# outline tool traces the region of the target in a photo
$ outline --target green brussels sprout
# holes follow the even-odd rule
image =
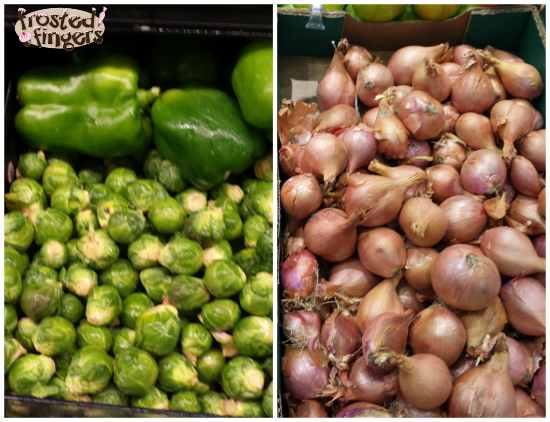
[[[272,183],[267,182],[263,182],[259,180],[255,179],[256,180],[245,180],[243,184],[243,189],[245,193],[244,198],[239,207],[239,214],[244,221],[253,215],[260,214],[256,210],[254,206],[255,198],[256,193],[261,196],[264,195],[260,192],[272,192]],[[264,217],[269,220],[267,216]]]
[[[66,163],[72,166],[75,166],[79,161],[79,157],[77,154],[73,154],[60,152],[48,152],[48,156],[47,161],[48,164],[51,164],[57,161],[61,161]]]
[[[243,417],[252,418],[256,417],[260,418],[266,416],[261,403],[258,401],[243,401],[237,400],[229,399],[224,401],[223,405],[225,412],[227,416],[236,417]]]
[[[158,237],[148,234],[142,234],[133,242],[129,246],[127,255],[133,266],[138,270],[144,270],[156,266],[158,263],[159,256],[163,246]]]
[[[257,358],[266,357],[272,354],[273,344],[273,324],[272,320],[266,317],[252,316],[244,318],[238,322],[233,330],[233,335],[235,346],[240,355]]]
[[[136,335],[135,331],[129,328],[123,327],[114,339],[113,344],[113,352],[115,356],[122,351],[130,348],[131,347],[135,346],[136,342]]]
[[[182,329],[181,342],[182,353],[191,361],[194,366],[196,366],[197,358],[212,347],[212,336],[208,330],[203,325],[196,323],[190,323],[185,325]]]
[[[47,162],[44,154],[41,150],[37,153],[33,152],[29,152],[21,155],[19,157],[17,169],[22,176],[26,178],[30,178],[37,181],[41,180],[44,171],[47,166]]]
[[[202,322],[207,329],[211,331],[228,331],[232,329],[240,318],[241,312],[239,305],[231,299],[218,299],[202,306]]]
[[[124,298],[135,291],[139,282],[139,272],[131,265],[130,261],[123,259],[117,259],[113,264],[113,265],[101,273],[99,279],[100,285],[110,285],[116,288],[121,298]]]
[[[83,318],[84,314],[84,306],[78,297],[72,294],[68,293],[62,296],[58,311],[58,315],[66,319],[72,323],[75,324]]]
[[[109,328],[102,326],[96,326],[91,324],[85,320],[82,320],[77,329],[77,335],[76,339],[78,347],[82,348],[88,346],[98,347],[107,352],[111,350],[113,343],[113,336]]]
[[[94,230],[98,230],[100,227],[98,219],[94,212],[90,208],[85,210],[81,211],[75,216],[75,229],[79,237],[85,236],[88,232],[91,224]]]
[[[130,169],[134,171],[138,170],[136,166],[132,157],[130,156],[121,156],[123,157],[105,158],[103,160],[103,164],[107,169],[108,174],[118,168],[123,168]]]
[[[75,345],[74,347],[68,349],[59,354],[52,357],[55,363],[56,375],[64,380],[66,378],[67,372],[73,357],[77,349]]]
[[[87,395],[76,395],[71,393],[66,385],[65,380],[60,377],[56,374],[50,381],[47,387],[51,388],[51,391],[46,390],[51,397],[51,398],[56,399],[68,401],[83,402],[90,402],[90,397]]]
[[[266,232],[262,234],[258,240],[257,247],[257,251],[262,259],[270,269],[272,268],[273,256],[273,229],[269,228]]]
[[[157,150],[151,150],[146,157],[143,168],[144,173],[147,179],[157,179],[159,169],[163,160],[161,156]]]
[[[224,402],[227,398],[226,394],[210,391],[199,396],[199,401],[201,406],[202,412],[210,415],[223,416],[227,415],[225,411]]]
[[[196,242],[189,239],[178,239],[166,244],[161,250],[158,259],[159,263],[164,267],[168,268],[172,273],[180,275],[192,275],[198,272],[202,267],[202,247]]]
[[[272,266],[263,261],[256,250],[252,248],[247,248],[239,251],[233,257],[233,261],[237,263],[241,269],[246,273],[247,279],[253,276],[262,271],[271,272],[272,270]]]
[[[41,284],[29,284],[23,287],[20,299],[20,305],[22,310],[27,316],[35,321],[39,321],[46,317],[55,315],[57,311],[63,292],[61,283],[53,280],[46,279]]]
[[[181,192],[187,186],[187,182],[184,178],[179,168],[168,160],[162,160],[158,169],[157,179],[168,191],[176,193]]]
[[[26,350],[28,352],[36,352],[34,345],[32,341],[32,337],[38,326],[36,322],[31,319],[27,317],[23,317],[18,321],[17,328],[15,332],[15,337],[19,342]]]
[[[90,293],[92,289],[98,285],[98,277],[96,272],[80,263],[75,263],[70,265],[67,269],[63,268],[59,274],[59,279],[60,281],[66,289],[80,297],[87,297]]]
[[[112,340],[113,339],[117,337],[120,332],[121,332],[123,327],[121,325],[117,325],[119,321],[114,321],[108,328],[111,333]]]
[[[82,263],[82,261],[80,253],[78,249],[78,246],[79,238],[75,238],[68,241],[65,245],[65,246],[67,253],[67,263],[68,265],[76,263]]]
[[[264,391],[262,399],[262,406],[265,413],[268,417],[273,417],[273,381],[271,381],[267,388]]]
[[[205,192],[194,187],[190,187],[176,195],[175,198],[181,205],[184,211],[189,214],[195,213],[206,209],[207,205],[207,196]]]
[[[128,168],[120,167],[111,171],[107,176],[104,184],[114,192],[128,198],[128,186],[132,183],[138,180],[135,172]]]
[[[68,162],[57,160],[52,162],[45,168],[42,179],[42,185],[47,196],[51,196],[57,188],[65,186],[74,186],[79,187],[80,183],[76,173]]]
[[[273,224],[273,190],[256,190],[253,195],[251,202],[254,214],[264,216],[267,220],[269,224]]]
[[[98,183],[87,187],[86,189],[88,190],[90,198],[90,207],[96,214],[97,210],[97,206],[99,202],[110,196],[114,194],[112,190],[103,184],[102,183]]]
[[[210,350],[200,355],[197,361],[196,367],[198,376],[200,381],[207,383],[221,380],[221,373],[226,363],[221,351],[217,349],[210,349]]]
[[[175,348],[178,342],[181,329],[179,322],[177,309],[173,306],[165,304],[161,304],[150,309],[142,313],[139,317],[136,323],[136,343],[138,347],[148,352],[158,356],[162,356],[170,354]]]
[[[223,213],[224,227],[225,225],[224,240],[233,240],[237,239],[241,237],[243,233],[243,224],[238,212],[230,211],[224,211]]]
[[[76,351],[67,372],[66,383],[67,387],[71,393],[76,395],[89,394],[94,394],[99,392],[106,388],[113,374],[113,367],[112,358],[101,348],[90,346],[86,346]]]
[[[254,193],[257,189],[258,191],[263,190],[272,190],[273,188],[272,183],[267,182],[256,179],[245,179],[242,184],[242,188],[245,195],[245,196],[249,194]]]
[[[156,362],[149,353],[132,346],[130,349],[124,350],[117,354],[115,358],[114,376],[113,380],[121,392],[125,394],[132,395],[141,396],[145,394],[154,387],[158,376],[158,366]]]
[[[148,296],[156,303],[161,303],[164,297],[168,292],[172,279],[169,272],[166,268],[156,267],[141,271],[140,276],[140,280],[146,291]]]
[[[88,192],[76,186],[61,186],[54,191],[51,196],[51,207],[61,211],[73,217],[77,215],[81,211],[88,207],[90,200]]]
[[[254,164],[254,172],[256,177],[261,180],[267,182],[273,182],[273,158],[272,154],[267,154],[258,159]]]
[[[241,307],[247,312],[253,315],[260,316],[266,316],[272,313],[273,299],[273,275],[266,272],[260,272],[251,278],[245,285],[241,291],[239,297]]]
[[[172,280],[168,287],[166,294],[167,297],[170,302],[177,310],[182,312],[191,311],[199,308],[210,300],[210,294],[206,288],[202,279],[184,275],[180,275],[172,278]]]
[[[4,302],[13,302],[17,300],[20,296],[23,288],[22,283],[21,275],[19,273],[14,267],[5,265],[4,268]]]
[[[127,406],[129,405],[130,401],[129,397],[120,391],[114,383],[109,383],[109,385],[104,389],[102,391],[91,396],[91,402],[94,403],[110,405]]]
[[[108,224],[108,231],[110,236],[118,243],[129,244],[135,241],[142,233],[145,227],[146,219],[140,211],[128,210],[116,211],[115,214],[110,217]]]
[[[24,268],[23,273],[29,268],[30,264],[30,260],[29,256],[27,252],[21,252],[19,253],[22,261],[23,267]],[[22,274],[21,272],[20,274]]]
[[[54,316],[52,317],[47,317],[41,320],[32,337],[32,339],[35,349],[40,353],[49,356],[55,355],[73,346],[76,340],[76,331],[72,323],[64,318],[59,316]]]
[[[215,261],[222,260],[232,260],[232,250],[231,246],[227,240],[223,240],[218,244],[211,247],[203,250],[202,258],[203,260],[203,264],[206,268]]]
[[[265,373],[272,379],[273,379],[273,357],[268,357],[262,362],[261,366]]]
[[[99,223],[101,228],[107,230],[109,221],[111,216],[118,212],[128,210],[128,202],[125,197],[119,194],[111,193],[106,196],[98,200],[96,207],[96,212]]]
[[[266,218],[259,215],[255,215],[248,218],[245,222],[243,228],[245,246],[248,248],[256,248],[258,239],[270,228],[269,224]]]
[[[30,220],[25,217],[20,211],[13,211],[4,215],[4,244],[12,247],[20,252],[26,251],[32,243],[34,236],[34,228]]]
[[[89,168],[83,169],[78,172],[78,176],[80,184],[86,188],[94,185],[103,183],[105,178],[104,175],[104,169],[97,167],[99,168]]]
[[[33,267],[49,267],[53,269],[58,270],[67,264],[68,256],[66,248],[64,244],[54,239],[50,239],[43,243],[39,251],[34,256],[32,263]]]
[[[158,361],[159,373],[157,383],[158,387],[164,391],[174,393],[183,390],[190,390],[198,381],[197,372],[189,360],[179,353],[173,353]]]
[[[114,321],[121,314],[122,308],[122,300],[116,289],[114,287],[106,285],[94,287],[88,296],[86,306],[86,318],[89,323],[96,326],[107,325]]]
[[[186,233],[189,239],[195,240],[203,247],[209,247],[220,242],[224,237],[225,227],[223,217],[223,211],[219,208],[212,207],[202,211],[191,214],[186,222]]]
[[[128,201],[133,209],[141,210],[143,212],[147,212],[152,204],[158,200],[169,197],[169,194],[161,184],[154,180],[138,180],[128,185]]]
[[[135,329],[136,322],[140,315],[147,310],[152,308],[154,305],[153,301],[146,295],[143,293],[132,293],[125,297],[123,301],[123,307],[121,315],[121,319],[124,325],[132,329]]]
[[[202,409],[198,398],[196,394],[190,391],[181,391],[172,395],[170,399],[170,411],[177,411],[189,413],[201,413]]]
[[[43,187],[36,181],[30,178],[22,178],[20,179],[16,179],[10,186],[9,193],[5,193],[5,201],[8,211],[20,211],[26,217],[33,220],[37,212],[47,208],[47,199]]]
[[[264,385],[264,374],[258,363],[249,357],[241,356],[237,356],[229,361],[224,367],[222,371],[222,385],[224,392],[228,397],[241,400],[252,400],[261,398]]]
[[[239,213],[238,212],[239,208],[237,204],[232,200],[226,197],[220,197],[215,200],[216,201],[210,202],[208,204],[218,208],[221,208],[224,213],[228,211],[235,212]]]
[[[54,361],[50,357],[43,355],[28,354],[17,359],[10,369],[8,377],[8,383],[11,390],[18,395],[31,395],[35,396],[50,380],[55,373],[55,366]]]
[[[66,243],[72,235],[73,229],[73,223],[70,217],[63,212],[55,209],[48,208],[48,209],[37,212],[35,219],[35,240],[38,245],[42,245],[49,240],[56,240],[62,243]]]
[[[169,242],[171,242],[177,239],[183,239],[187,238],[187,236],[185,232],[185,230],[178,230],[180,231],[176,231],[169,239]]]
[[[244,193],[240,186],[227,183],[222,183],[210,191],[211,196],[215,199],[224,198],[230,199],[232,201],[237,204],[241,202],[244,196]]]
[[[192,387],[191,392],[192,392],[197,395],[201,395],[206,393],[210,391],[210,384],[204,383],[199,380],[199,382]]]
[[[153,409],[158,410],[169,410],[169,400],[167,394],[163,391],[155,387],[151,387],[145,394],[138,397],[131,397],[131,406],[141,408]]]
[[[170,234],[174,233],[182,228],[185,215],[183,210],[179,203],[175,199],[168,197],[169,198],[160,199],[151,204],[148,214],[148,217],[154,229],[160,233],[166,234]]]
[[[77,247],[80,254],[82,263],[95,270],[104,270],[112,266],[119,256],[119,249],[115,242],[110,237],[106,231],[101,229],[96,231],[92,228],[91,228],[86,236],[81,237],[77,243]]]
[[[219,260],[214,262],[205,269],[204,280],[206,286],[212,295],[217,298],[228,298],[241,291],[246,282],[246,275],[238,265],[229,260]]]
[[[16,269],[21,276],[26,270],[26,264],[22,254],[13,248],[9,246],[4,246],[4,262],[5,266],[10,266]]]
[[[8,338],[4,337],[4,375],[6,375],[15,361],[20,357],[27,354],[27,350],[14,338]]]
[[[13,333],[16,330],[18,323],[17,311],[15,309],[11,304],[4,303],[4,335],[6,336]]]

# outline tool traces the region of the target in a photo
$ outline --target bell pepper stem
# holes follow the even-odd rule
[[[159,96],[161,91],[159,87],[153,87],[148,90],[142,89],[138,89],[137,94],[138,104],[139,108],[144,108],[153,103]]]

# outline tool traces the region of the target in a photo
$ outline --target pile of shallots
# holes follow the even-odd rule
[[[363,48],[341,40],[317,90],[317,103],[285,101],[279,113],[280,168],[286,179],[279,194],[286,221],[280,277],[283,293],[281,328],[286,338],[282,367],[285,402],[292,417],[545,417],[545,194],[546,142],[542,116],[529,102],[543,93],[540,73],[520,58],[489,46],[479,51],[468,45],[401,48],[384,64]]]

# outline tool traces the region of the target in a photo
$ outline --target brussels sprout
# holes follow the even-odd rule
[[[10,304],[4,303],[4,335],[6,336],[12,333],[16,330],[18,324],[17,313],[14,307]]]
[[[115,288],[107,285],[94,287],[88,296],[86,306],[86,317],[88,322],[95,326],[108,325],[121,315],[122,307],[122,299]]]
[[[55,209],[48,208],[48,209],[37,212],[35,219],[35,240],[38,245],[42,245],[48,240],[56,240],[62,243],[66,243],[72,235],[73,229],[73,223],[69,216],[63,212]]]
[[[211,331],[228,331],[233,328],[240,317],[241,311],[239,305],[235,302],[229,299],[218,299],[206,304],[202,308],[202,322],[207,329]]]
[[[14,338],[8,338],[4,337],[4,375],[6,375],[15,361],[20,357],[27,354],[27,350]]]
[[[170,401],[170,411],[177,411],[189,413],[201,413],[202,409],[198,398],[196,394],[190,391],[181,391],[172,395]]]
[[[272,313],[273,299],[273,276],[266,272],[260,272],[251,278],[248,283],[246,283],[240,293],[239,299],[241,307],[247,312],[253,315],[260,316],[266,316]]]
[[[106,168],[108,173],[113,171],[118,168],[123,168],[130,169],[134,171],[138,170],[134,163],[133,157],[129,156],[121,156],[123,157],[105,158],[103,159],[103,163]]]
[[[94,212],[90,208],[85,210],[81,211],[75,216],[75,229],[79,237],[85,236],[88,232],[91,224],[94,230],[98,230],[100,227],[98,219]]]
[[[158,374],[158,366],[154,359],[146,352],[135,347],[131,347],[130,349],[122,351],[115,356],[114,378],[113,379],[120,391],[125,394],[141,396],[145,394],[154,387]]]
[[[114,192],[128,198],[128,186],[133,182],[137,181],[137,176],[135,172],[128,168],[120,167],[111,171],[107,176],[104,184]]]
[[[32,243],[34,236],[34,228],[30,220],[25,217],[20,211],[13,211],[4,215],[4,244],[12,247],[20,252],[26,251]]]
[[[51,196],[57,188],[65,186],[74,186],[79,187],[80,183],[76,173],[68,162],[57,160],[52,162],[45,168],[42,179],[42,185],[47,196]]]
[[[9,246],[4,246],[4,266],[10,266],[16,269],[21,276],[26,270],[26,264],[24,259],[20,252]]]
[[[164,268],[154,267],[141,271],[140,276],[141,281],[149,297],[156,303],[161,303],[164,297],[168,292],[172,279],[168,270]]]
[[[131,264],[127,259],[117,259],[111,267],[102,272],[99,278],[100,285],[110,285],[116,288],[121,298],[124,298],[128,295],[136,290],[139,282],[139,273]]]
[[[44,189],[39,183],[32,179],[28,178],[22,178],[16,180],[11,184],[9,193],[5,194],[5,201],[8,211],[18,211],[22,212],[24,216],[31,219],[32,221],[37,212],[47,208],[47,201]]]
[[[176,231],[169,239],[169,242],[171,242],[177,239],[186,239],[187,237],[185,230],[178,230],[180,231]]]
[[[84,314],[84,306],[80,300],[72,294],[68,293],[62,296],[58,311],[58,315],[66,319],[72,323],[75,324],[83,318]]]
[[[123,406],[128,406],[130,401],[129,397],[121,392],[114,383],[110,383],[107,387],[100,392],[91,396],[92,403]]]
[[[41,179],[47,164],[44,153],[41,150],[37,153],[33,152],[29,152],[21,155],[19,157],[17,169],[21,175],[26,178],[30,178],[38,181]]]
[[[97,217],[101,228],[107,230],[110,217],[116,213],[121,211],[128,210],[128,202],[125,197],[119,194],[111,193],[97,201],[96,210]]]
[[[176,307],[177,310],[182,312],[189,311],[199,308],[210,300],[210,295],[202,279],[183,275],[172,277],[172,280],[168,287],[166,295],[171,304]]]
[[[177,309],[172,305],[161,304],[150,309],[141,314],[136,323],[136,342],[137,346],[148,352],[158,356],[163,356],[171,353],[177,345],[181,329],[179,322]]]
[[[262,406],[265,413],[268,417],[273,417],[273,381],[271,381],[267,388],[264,391],[262,401]]]
[[[55,315],[57,311],[63,292],[61,284],[53,280],[46,279],[41,284],[29,284],[23,287],[20,299],[20,305],[22,310],[27,316],[35,321],[39,321],[46,317]]]
[[[269,228],[266,232],[262,234],[258,240],[257,247],[257,251],[262,259],[270,269],[272,268],[273,256],[273,229]]]
[[[258,363],[249,357],[239,356],[230,360],[225,366],[222,371],[222,386],[225,393],[228,397],[241,400],[252,400],[261,398],[264,385],[264,375]]]
[[[109,235],[117,242],[125,244],[129,244],[137,239],[142,233],[145,227],[146,219],[140,211],[126,210],[118,211],[109,219],[108,228]]]
[[[133,242],[129,246],[127,255],[133,266],[138,270],[142,270],[156,266],[158,263],[158,259],[163,246],[158,237],[148,234],[142,234]]]
[[[262,368],[267,375],[272,379],[273,379],[273,358],[271,357],[267,357],[263,362],[261,365]]]
[[[224,197],[220,197],[215,200],[216,201],[211,202],[210,200],[209,205],[211,205],[218,208],[221,208],[224,213],[228,211],[235,212],[239,213],[238,212],[239,208],[237,204],[232,200],[228,198]]]
[[[96,168],[89,168],[83,169],[78,172],[78,176],[80,184],[86,188],[92,186],[96,184],[100,184],[104,182],[104,177],[105,169],[100,166],[93,166]]]
[[[21,276],[17,270],[14,267],[5,265],[4,268],[4,302],[13,302],[17,300],[20,296],[22,291],[22,281]]]
[[[210,391],[210,384],[204,383],[199,380],[199,382],[193,386],[191,390],[194,394],[199,395],[205,394],[206,393]]]
[[[120,332],[121,332],[124,327],[123,327],[120,325],[118,325],[118,320],[117,320],[113,322],[108,328],[111,333],[112,340],[113,339],[117,337]]]
[[[262,192],[272,192],[272,183],[260,181],[256,179],[254,180],[246,180],[243,184],[243,189],[245,193],[245,196],[239,207],[239,213],[244,221],[252,215],[259,214],[254,207],[255,197],[256,194],[263,196]],[[267,216],[265,216],[268,220]]]
[[[257,358],[262,357],[266,357],[272,354],[273,342],[273,322],[268,317],[250,316],[244,318],[237,323],[233,331],[233,334],[235,346],[240,355]]]
[[[159,372],[157,383],[158,387],[164,391],[174,393],[183,390],[190,390],[198,381],[197,372],[189,360],[179,353],[173,353],[158,362]]]
[[[256,248],[258,239],[270,228],[269,224],[266,218],[259,215],[255,215],[248,218],[245,222],[243,228],[245,246],[248,248]]]
[[[160,410],[169,410],[169,400],[167,394],[163,391],[155,387],[150,388],[145,394],[138,397],[131,397],[131,406],[140,408],[144,408]]]
[[[57,161],[61,161],[66,163],[72,166],[75,166],[79,161],[79,157],[77,154],[73,154],[60,152],[53,152],[49,151],[48,153],[47,164],[51,164]]]
[[[46,241],[35,255],[32,263],[33,267],[49,267],[53,269],[58,270],[67,264],[68,256],[66,248],[64,244],[56,240],[51,239]]]
[[[89,346],[98,347],[106,352],[110,352],[113,342],[113,337],[111,331],[106,326],[96,326],[89,323],[85,320],[82,320],[77,329],[77,335],[76,340],[79,348]]]
[[[225,226],[223,219],[223,211],[219,208],[211,207],[211,208],[191,214],[186,222],[186,233],[189,238],[198,242],[203,247],[209,247],[221,241],[224,237]]]
[[[257,178],[263,181],[268,182],[273,182],[273,158],[272,154],[267,154],[257,160],[254,164],[254,173]]]
[[[272,183],[263,181],[256,179],[245,179],[242,184],[242,188],[245,195],[245,196],[249,194],[254,193],[257,189],[258,191],[265,190],[272,190],[273,188]]]
[[[260,272],[264,271],[269,272],[273,271],[272,266],[262,260],[255,248],[247,248],[247,249],[243,249],[238,252],[233,256],[233,260],[245,273],[248,279],[253,276]]]
[[[224,407],[224,400],[228,399],[224,394],[212,391],[211,391],[199,396],[199,400],[201,407],[202,411],[207,414],[221,416],[227,416]]]
[[[189,214],[195,213],[206,209],[207,205],[207,196],[205,192],[200,190],[193,187],[191,187],[179,193],[174,197],[181,205],[184,211]]]
[[[15,337],[19,342],[26,350],[28,352],[35,352],[34,344],[32,342],[32,336],[36,330],[38,326],[36,322],[29,318],[25,317],[19,320],[17,326],[15,333]]]
[[[76,395],[71,393],[66,385],[65,380],[60,377],[56,375],[50,381],[47,387],[51,387],[51,391],[47,394],[51,394],[51,398],[63,400],[67,401],[84,402],[91,402],[89,395]]]
[[[51,207],[74,217],[81,211],[87,208],[90,201],[89,194],[87,191],[83,190],[76,186],[63,186],[58,188],[52,193],[51,200]]]
[[[246,275],[238,265],[229,260],[219,260],[214,262],[206,268],[204,276],[204,282],[211,294],[217,298],[226,298],[232,296],[240,291],[246,283]]]
[[[113,367],[112,358],[103,350],[97,347],[87,346],[76,351],[67,372],[66,383],[67,387],[71,393],[76,395],[87,394],[94,394],[99,392],[106,388],[113,374]]]
[[[98,277],[96,272],[82,264],[78,263],[75,263],[70,265],[67,269],[63,268],[60,272],[59,279],[65,288],[71,292],[81,297],[87,297],[90,293],[92,289],[98,285]]]
[[[189,323],[182,328],[181,343],[182,352],[193,364],[195,367],[198,356],[209,350],[212,346],[212,336],[208,330],[203,325],[195,323]]]
[[[76,346],[71,348],[64,351],[63,352],[52,357],[55,363],[56,375],[64,380],[66,378],[67,372],[75,352],[77,351]]]
[[[151,150],[148,154],[144,162],[143,170],[146,178],[151,179],[157,179],[159,169],[163,160],[161,156],[157,150]]]
[[[272,190],[256,190],[253,195],[251,204],[255,214],[264,216],[271,225],[273,224],[273,194]]]
[[[82,263],[95,270],[104,270],[112,266],[119,256],[119,249],[115,242],[110,237],[106,231],[101,229],[96,231],[91,228],[86,236],[80,238],[77,244],[78,251],[80,252]]]
[[[183,223],[185,216],[183,209],[175,199],[168,197],[169,198],[160,199],[151,204],[148,214],[148,217],[154,229],[160,233],[167,234],[171,234],[179,230],[183,227]]]
[[[43,355],[28,354],[18,359],[12,366],[9,372],[8,379],[9,387],[18,395],[34,395],[41,390],[41,387],[46,385],[54,374],[56,369],[54,362],[50,357]]]
[[[128,186],[128,200],[132,208],[146,212],[147,212],[152,204],[158,200],[169,197],[169,195],[164,187],[156,181],[152,180],[139,180],[132,183]]]
[[[97,213],[97,206],[99,202],[110,196],[114,194],[112,190],[103,184],[102,183],[98,183],[87,187],[86,189],[88,190],[90,198],[90,209]]]
[[[176,193],[181,192],[187,186],[187,182],[184,178],[179,168],[168,160],[162,160],[158,172],[157,179],[168,191]]]
[[[79,238],[74,238],[76,239],[72,239],[65,244],[65,246],[67,253],[67,264],[80,263],[82,263],[82,261],[80,253],[78,249],[78,244]]]
[[[222,183],[210,191],[210,193],[214,199],[227,198],[231,200],[237,204],[241,202],[244,196],[244,193],[240,186],[227,183]]]
[[[192,275],[198,272],[202,266],[202,248],[198,243],[189,239],[177,239],[165,245],[160,252],[158,260],[161,265],[167,268],[173,273],[181,275]]]
[[[221,380],[221,373],[226,362],[220,350],[215,349],[211,349],[199,356],[196,366],[198,375],[200,381],[207,383]]]
[[[19,252],[20,255],[23,267],[23,273],[29,268],[30,264],[30,260],[29,256],[27,252]],[[22,274],[21,272],[20,274]]]
[[[23,287],[27,285],[34,284],[41,284],[45,280],[58,281],[58,274],[56,270],[52,268],[44,266],[33,266],[26,271],[23,276]]]
[[[233,211],[224,211],[223,213],[224,227],[225,225],[224,239],[229,240],[233,240],[237,239],[241,237],[243,233],[243,224],[241,219],[238,213]]]
[[[146,295],[143,293],[132,293],[123,299],[123,307],[121,315],[121,319],[124,325],[132,329],[135,329],[136,322],[140,315],[147,310],[152,308],[154,305],[153,301]]]
[[[59,316],[54,316],[52,317],[47,317],[41,320],[32,337],[32,340],[35,348],[38,352],[48,356],[53,356],[73,346],[76,340],[76,331],[72,323],[64,318]]]
[[[135,331],[129,328],[123,327],[114,339],[113,346],[113,353],[115,356],[122,351],[130,348],[131,347],[135,346],[136,342],[136,335]]]
[[[249,418],[258,417],[265,417],[265,413],[263,409],[262,404],[258,401],[244,401],[229,399],[224,401],[222,405],[225,412],[227,416],[236,417],[245,417]]]
[[[215,261],[222,260],[232,260],[232,250],[231,246],[227,240],[223,240],[218,244],[211,247],[203,250],[202,258],[203,260],[203,264],[206,268]]]

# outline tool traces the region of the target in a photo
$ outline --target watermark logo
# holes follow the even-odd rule
[[[18,8],[19,18],[14,30],[25,47],[35,46],[48,48],[63,49],[71,52],[74,48],[92,43],[101,44],[105,30],[104,20],[107,8],[103,6],[103,10],[97,17],[95,7],[91,13],[75,9],[60,8],[42,9],[28,14],[24,8]]]

